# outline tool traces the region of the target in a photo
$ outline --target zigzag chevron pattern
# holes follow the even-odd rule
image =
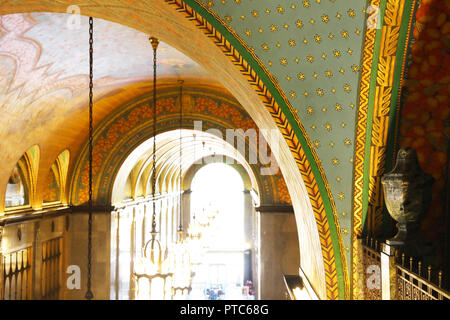
[[[316,181],[312,172],[311,167],[294,131],[290,125],[281,109],[264,84],[256,73],[239,53],[217,30],[200,15],[187,5],[181,0],[166,0],[166,3],[175,7],[178,12],[183,13],[186,18],[195,23],[198,28],[203,31],[205,35],[212,39],[215,43],[224,53],[247,79],[261,98],[266,107],[276,122],[294,157],[301,173],[310,198],[311,204],[314,212],[321,243],[326,279],[326,283],[327,299],[334,300],[339,298],[339,293],[336,264],[330,230],[322,198]]]
[[[401,22],[404,9],[405,0],[400,1],[396,0],[388,0],[387,2],[381,39],[380,53],[378,59],[377,84],[375,90],[375,99],[373,115],[373,126],[371,136],[371,148],[369,180],[369,187],[370,193],[368,210],[367,214],[368,218],[368,226],[371,233],[376,235],[381,232],[382,224],[382,209],[384,205],[384,200],[382,195],[381,176],[384,172],[385,168],[386,150],[389,125],[389,114],[391,106],[392,95],[391,94],[394,83],[394,74]]]
[[[399,33],[405,4],[405,0],[387,0],[384,21],[381,34],[377,70],[372,70],[373,52],[375,41],[375,29],[368,29],[366,33],[362,75],[360,89],[360,101],[357,128],[357,133],[355,153],[354,206],[353,249],[353,283],[357,285],[360,276],[356,270],[358,258],[357,253],[357,238],[362,232],[362,206],[364,182],[364,151],[366,147],[366,143],[370,143],[369,171],[368,176],[369,180],[368,191],[367,226],[370,233],[375,234],[380,231],[382,223],[383,196],[380,180],[385,168],[386,149],[389,120],[389,115],[391,104],[391,96],[399,37]],[[369,141],[366,141],[367,111],[368,105],[368,92],[370,85],[371,71],[377,72],[372,119],[373,123]],[[353,290],[354,297],[361,297],[361,289],[354,285]],[[379,7],[380,0],[373,0],[370,5]]]
[[[366,30],[363,55],[362,70],[360,86],[359,107],[356,131],[354,164],[354,168],[353,215],[352,249],[353,289],[353,299],[361,299],[363,290],[358,287],[360,273],[357,272],[358,256],[357,237],[362,234],[362,222],[364,175],[364,158],[367,123],[367,117],[369,97],[370,82],[376,31],[375,27],[371,29]],[[379,7],[381,0],[372,0],[370,5],[374,7]]]

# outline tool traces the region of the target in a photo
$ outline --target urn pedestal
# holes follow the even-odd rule
[[[419,223],[428,210],[431,202],[432,194],[432,187],[434,180],[432,176],[422,171],[419,165],[416,152],[412,148],[399,149],[396,161],[396,165],[392,171],[384,175],[381,180],[386,206],[390,215],[397,223],[398,232],[394,237],[386,241],[389,245],[413,247],[420,251],[422,241],[419,232]]]

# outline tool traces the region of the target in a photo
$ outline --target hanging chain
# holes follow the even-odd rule
[[[156,94],[157,86],[156,82],[157,66],[157,48],[159,43],[158,39],[153,37],[149,39],[152,45],[154,57],[153,58],[153,107],[154,111],[153,116],[153,161],[152,172],[153,170],[152,179],[152,186],[153,206],[152,229],[152,234],[154,238],[156,231],[156,203],[155,199],[156,183],[156,128],[157,114],[156,107],[157,109],[156,102]]]
[[[180,122],[179,127],[180,125],[180,129],[179,144],[180,142],[179,151],[180,162],[179,167],[180,172],[179,175],[180,175],[179,180],[180,202],[179,207],[179,226],[178,230],[180,234],[180,241],[181,241],[183,229],[182,214],[182,205],[183,201],[182,196],[182,132],[183,110],[183,98],[182,100],[183,92],[183,85],[184,81],[183,80],[179,80],[180,86]]]
[[[91,272],[92,266],[91,262],[92,258],[92,213],[93,209],[92,202],[92,197],[93,193],[92,186],[92,182],[93,142],[93,74],[93,18],[89,16],[89,189],[88,212],[89,215],[88,220],[88,259],[87,282],[87,291],[85,295],[86,299],[90,300],[93,298],[93,294],[91,290]]]
[[[193,155],[194,165],[196,162],[196,135],[194,132],[193,137],[193,143],[194,147],[193,151]],[[193,214],[193,219],[195,222],[195,212],[196,212],[194,209]]]

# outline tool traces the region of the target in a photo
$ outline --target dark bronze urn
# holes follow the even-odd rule
[[[392,171],[384,175],[381,180],[386,206],[390,215],[397,223],[398,232],[395,236],[387,241],[388,244],[402,246],[417,243],[419,241],[419,223],[427,211],[431,202],[432,194],[432,187],[434,180],[432,176],[422,171],[419,165],[416,152],[410,148],[399,149],[396,161],[396,165]]]

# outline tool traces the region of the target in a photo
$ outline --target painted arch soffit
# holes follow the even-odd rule
[[[308,190],[322,242],[322,251],[327,275],[327,298],[333,299],[349,297],[349,289],[347,256],[349,256],[349,246],[344,250],[339,219],[333,197],[326,177],[322,168],[322,162],[318,157],[304,128],[298,117],[297,113],[278,84],[277,80],[265,67],[254,53],[253,48],[249,47],[234,30],[227,25],[218,15],[200,2],[188,1],[165,0],[166,2],[177,7],[178,11],[183,12],[190,20],[194,19],[196,24],[210,37],[214,35],[214,40],[240,69],[242,73],[263,99],[267,108],[272,115],[286,140],[293,154]],[[341,192],[338,198],[344,202],[345,197]],[[351,199],[346,199],[347,207],[350,207]],[[337,165],[340,161],[333,158],[332,162]],[[201,17],[194,9],[198,11],[207,18]],[[345,210],[341,216],[348,216]],[[350,168],[349,174],[351,180],[352,173]],[[352,157],[348,160],[352,164]],[[344,232],[348,235],[348,228]],[[221,32],[226,34],[225,39]],[[349,244],[350,237],[346,240]],[[193,10],[189,5],[194,6]],[[335,255],[339,257],[335,260]]]
[[[304,128],[298,120],[298,116],[284,92],[272,76],[267,81],[266,77],[272,73],[268,73],[256,75],[252,69],[240,54],[235,52],[240,63],[236,64],[239,68],[247,66],[252,74],[248,78],[255,78],[257,83],[251,83],[266,102],[265,103],[286,138],[305,181],[312,203],[322,243],[322,251],[326,266],[326,272],[329,276],[327,280],[327,297],[335,300],[339,295],[344,298],[342,281],[347,282],[346,289],[348,285],[347,266],[339,223],[340,223],[333,199],[332,192],[322,169],[321,163],[312,145]],[[244,51],[242,54],[251,54],[252,60],[256,57],[253,50]],[[342,197],[342,203],[350,202],[348,197]],[[171,4],[177,1],[164,1]],[[193,4],[194,0],[185,2]],[[266,78],[261,80],[260,75]],[[291,98],[299,95],[293,94]],[[336,165],[340,163],[333,160]],[[264,85],[270,85],[269,89]],[[291,127],[292,123],[295,132]],[[336,255],[338,259],[334,260]]]
[[[106,118],[97,126],[94,135],[94,147],[93,162],[94,186],[111,186],[117,174],[118,167],[135,148],[152,136],[152,118],[151,95],[147,93],[129,101]],[[184,103],[183,128],[194,129],[194,121],[202,121],[202,132],[211,129],[219,129],[225,139],[227,129],[240,128],[244,131],[251,129],[257,131],[257,126],[250,117],[234,98],[225,96],[223,92],[216,92],[209,89],[187,86],[184,90]],[[157,101],[158,133],[177,129],[179,125],[179,105],[178,86],[162,88],[159,92],[159,97]],[[82,149],[77,158],[71,183],[71,204],[81,204],[87,201],[88,171],[88,147],[85,142]],[[281,172],[279,169],[276,174],[265,176],[256,174],[257,179],[263,195],[263,200],[268,203],[290,203],[290,198]],[[111,190],[103,188],[94,188],[99,191],[94,196],[94,200],[99,204],[109,203]],[[259,147],[248,140],[245,147],[246,153]],[[254,172],[261,172],[261,168],[265,166],[259,162],[250,166]],[[144,166],[151,153],[149,149],[140,160]],[[197,140],[198,148],[197,152],[202,150],[201,144]],[[268,148],[268,154],[272,151]],[[276,161],[273,157],[271,161]]]
[[[322,166],[335,201],[347,254],[350,244],[351,214],[352,177],[355,127],[362,44],[366,18],[366,1],[325,0],[297,1],[219,1],[196,0],[203,7],[211,12],[238,35],[268,73],[273,75],[275,84],[285,95],[294,112],[296,120],[301,121]]]

